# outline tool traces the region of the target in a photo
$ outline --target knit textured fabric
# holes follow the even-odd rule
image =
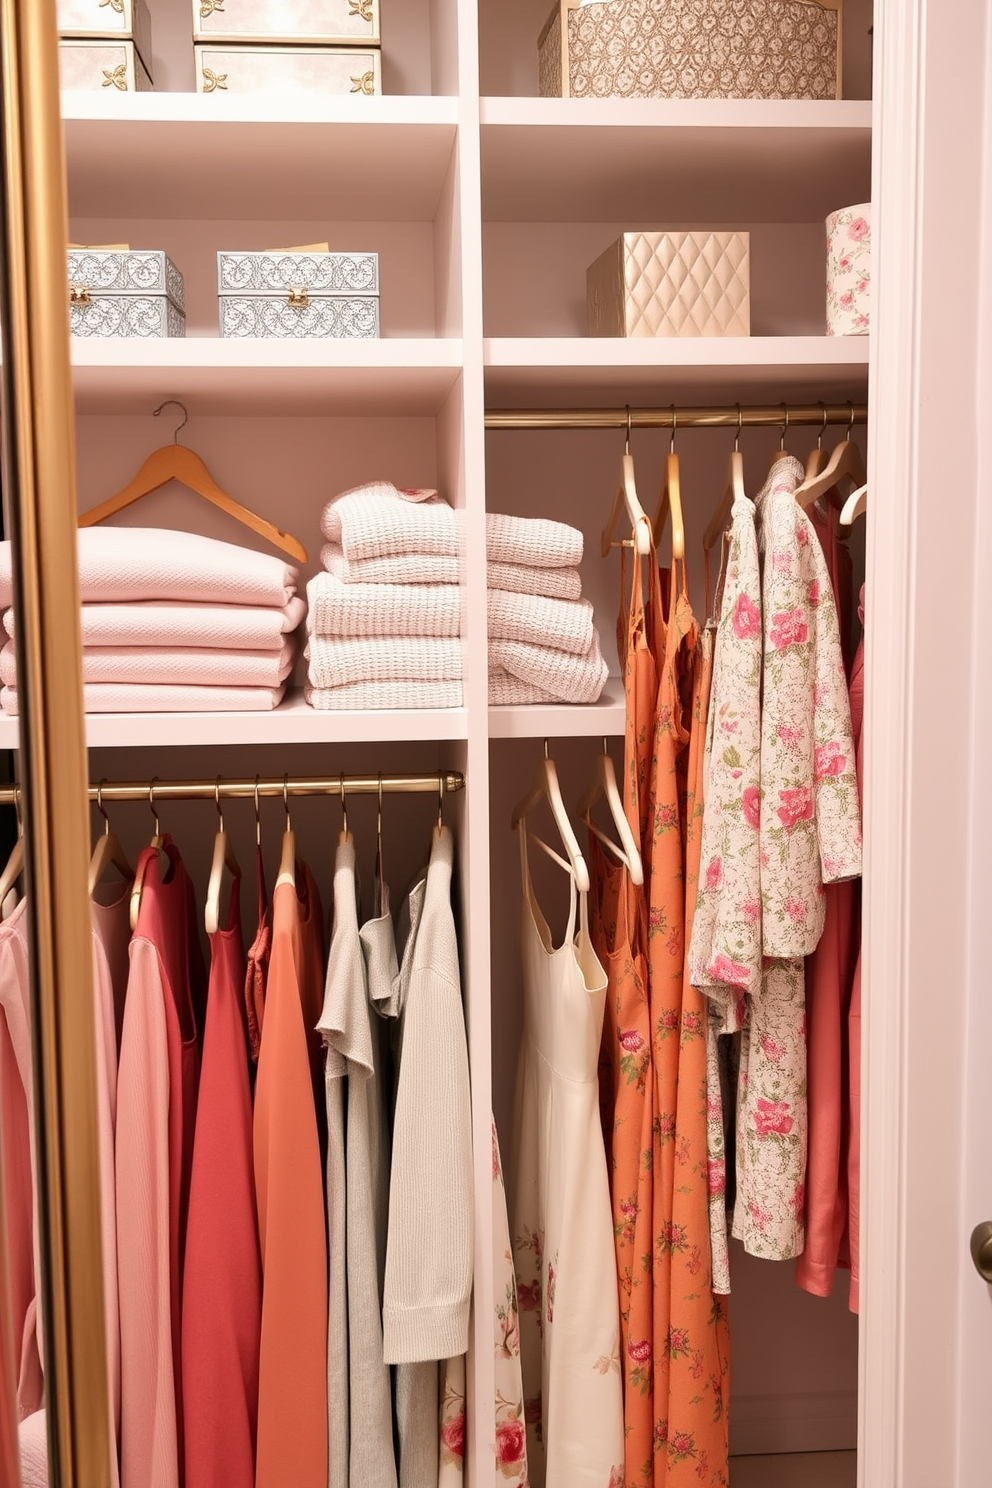
[[[333,574],[325,572],[316,575],[307,585],[308,605],[307,630],[311,636],[405,636],[455,638],[461,633],[461,591],[457,585],[349,584]]]
[[[83,604],[80,609],[83,647],[119,647],[146,646],[175,648],[192,646],[220,650],[281,651],[289,634],[297,630],[306,616],[306,602],[297,595],[281,607],[167,602],[140,602],[129,604]],[[17,633],[13,608],[3,614],[3,625],[10,639]]]
[[[392,585],[420,586],[424,585],[455,586],[461,582],[461,564],[458,558],[412,553],[391,557],[348,561],[339,545],[327,543],[321,548],[320,559],[323,569],[345,584]],[[491,588],[518,593],[540,595],[565,601],[578,601],[582,596],[581,576],[577,568],[542,568],[514,562],[491,562],[487,566],[487,584]]]
[[[490,589],[488,593],[488,635],[491,640],[509,640],[522,641],[582,656],[588,655],[592,645],[594,630],[592,605],[587,601],[569,602]]]
[[[98,527],[81,529],[77,534],[80,599],[85,603],[114,603],[149,600],[207,601],[216,604],[284,607],[295,593],[298,571],[280,558],[194,534],[165,529]],[[10,542],[0,543],[0,609],[11,605],[13,598]]]
[[[462,676],[462,649],[459,639],[396,637],[366,639],[352,638],[342,639],[312,636],[307,647],[309,684],[314,689],[334,688],[355,683],[381,683],[413,679],[427,681],[459,681]]]
[[[519,563],[507,563],[490,561],[487,565],[487,581],[489,588],[508,592],[538,595],[553,599],[572,602],[580,600],[582,592],[581,576],[577,568],[546,568],[530,566]]]
[[[594,632],[593,643],[587,655],[582,657],[523,642],[494,640],[489,643],[489,665],[507,672],[522,682],[531,684],[557,701],[574,704],[593,703],[599,699],[608,676],[608,669],[600,650],[598,635]]]
[[[307,684],[305,690],[306,701],[317,711],[354,710],[365,711],[439,709],[460,708],[463,704],[463,690],[461,681],[428,681],[409,679],[392,682],[359,682],[333,688],[314,688]]]
[[[280,704],[285,692],[285,685],[276,688],[126,684],[89,684],[84,686],[84,710],[88,713],[159,713],[168,714],[198,712],[270,712]],[[0,710],[9,715],[18,715],[18,694],[16,688],[4,687],[0,691]]]
[[[287,680],[300,654],[300,637],[295,635],[285,639],[281,651],[258,652],[197,649],[173,649],[142,646],[87,648],[83,651],[83,684],[139,684],[255,688],[277,688]],[[0,653],[0,684],[16,688],[16,660],[13,641],[8,641]]]
[[[488,701],[490,706],[513,706],[543,704],[552,704],[558,701],[555,696],[529,683],[521,681],[500,668],[490,667],[488,682]]]

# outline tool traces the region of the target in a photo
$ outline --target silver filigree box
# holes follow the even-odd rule
[[[146,0],[58,0],[57,7],[58,30],[63,39],[86,39],[113,42],[131,41],[148,75],[153,76],[151,20]]]
[[[377,254],[287,250],[283,251],[218,252],[218,282],[221,336],[290,339],[340,338],[349,340],[379,337],[379,275]]]
[[[71,335],[83,337],[172,338],[185,337],[185,306],[183,277],[169,257],[162,251],[121,248],[71,247],[68,251],[68,271]]]
[[[192,0],[194,42],[290,42],[349,45],[378,44],[380,39],[379,0]],[[77,5],[85,0],[72,0]]]

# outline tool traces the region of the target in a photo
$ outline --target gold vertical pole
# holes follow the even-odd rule
[[[59,88],[55,0],[0,0],[0,54],[3,220],[0,314],[3,329],[4,469],[12,543],[17,643],[35,1067],[38,1181],[50,1482],[54,1488],[109,1488],[111,1447],[104,1331],[90,913],[86,887],[89,843],[76,542],[75,456],[66,277],[67,208]]]

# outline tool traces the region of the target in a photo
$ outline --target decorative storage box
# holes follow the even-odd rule
[[[153,75],[150,15],[145,0],[57,0],[57,18],[59,33],[64,39],[93,39],[117,41],[132,41],[149,77]]]
[[[218,284],[220,300],[220,333],[222,337],[371,339],[379,336],[379,279],[377,254],[287,250],[264,252],[219,252],[218,257]]]
[[[152,90],[152,81],[140,59],[133,41],[64,40],[59,43],[60,86],[64,90],[93,91],[109,90],[111,94]]]
[[[829,336],[854,335],[868,335],[870,328],[871,250],[871,203],[866,203],[837,210],[826,221],[827,249],[827,273],[826,329]]]
[[[831,99],[841,96],[841,0],[556,0],[554,10],[538,41],[540,96],[591,97]]]
[[[184,278],[165,252],[117,248],[70,248],[67,253],[70,306],[70,327],[72,335],[86,337],[160,338],[185,336]]]
[[[607,337],[688,336],[746,336],[750,334],[749,280],[749,233],[702,231],[625,233],[591,265],[587,273],[587,327],[589,336]]]
[[[227,43],[234,42],[295,42],[315,44],[335,43],[352,46],[379,43],[379,0],[221,0],[193,0],[193,41]]]
[[[217,91],[244,94],[288,93],[324,96],[348,94],[378,95],[381,91],[380,54],[378,48],[359,48],[287,46],[229,46],[215,43],[195,45],[197,91],[207,94]]]

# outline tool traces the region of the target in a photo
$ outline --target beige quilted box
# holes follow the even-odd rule
[[[749,233],[703,230],[674,232],[625,232],[587,270],[587,333],[593,337],[722,336],[750,336]]]
[[[829,99],[841,98],[842,0],[555,0],[554,10],[538,40],[540,96],[571,97]]]

